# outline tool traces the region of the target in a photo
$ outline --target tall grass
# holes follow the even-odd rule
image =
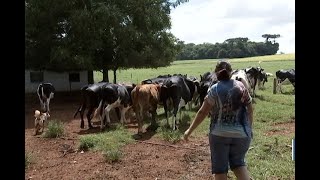
[[[64,130],[64,126],[62,122],[58,120],[50,120],[48,123],[47,131],[44,132],[43,137],[48,138],[55,138],[63,136]]]
[[[115,128],[110,131],[96,134],[82,135],[80,138],[79,149],[83,150],[87,150],[91,149],[95,151],[102,151],[103,156],[104,156],[106,161],[111,163],[112,162],[118,161],[122,156],[121,147],[124,145],[134,141],[129,132],[121,126],[116,126]]]
[[[295,54],[283,54],[279,55],[265,56],[248,58],[230,59],[233,69],[245,68],[249,66],[256,66],[260,65],[265,71],[273,74],[265,84],[265,90],[256,90],[257,97],[254,100],[254,138],[251,145],[252,149],[248,151],[247,158],[248,168],[253,179],[294,179],[295,167],[295,163],[291,159],[291,150],[290,146],[292,138],[294,138],[294,133],[284,135],[280,134],[267,135],[267,133],[275,129],[274,123],[289,123],[295,120],[295,96],[292,92],[293,88],[291,84],[283,85],[285,94],[273,94],[273,79],[277,70],[295,68]],[[127,82],[138,83],[144,79],[155,77],[159,75],[178,73],[192,75],[198,77],[208,71],[212,71],[216,63],[217,59],[207,59],[205,60],[196,60],[176,61],[171,64],[171,66],[154,69],[130,69],[117,71],[117,82]],[[160,125],[157,135],[162,138],[172,142],[176,142],[193,119],[197,110],[186,110],[183,112],[184,116],[184,125],[180,131],[173,133],[162,127],[166,124],[163,108],[159,105],[157,120]],[[207,136],[210,121],[207,117],[194,132],[191,136],[195,138],[201,136]],[[102,144],[115,140],[109,140],[113,133],[111,134],[101,134],[94,138],[101,138]],[[94,144],[87,143],[87,147],[100,147],[98,141],[92,140],[88,140]],[[96,82],[102,80],[102,74],[99,72],[95,72],[94,77]],[[109,72],[110,81],[113,80],[112,72]],[[90,136],[84,137],[90,139]],[[170,116],[170,123],[172,118]]]
[[[28,152],[25,152],[25,168],[28,168],[30,164],[34,162],[34,158],[32,153]]]

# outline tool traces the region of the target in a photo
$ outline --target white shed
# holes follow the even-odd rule
[[[25,93],[31,93],[36,92],[37,88],[40,83],[45,82],[52,83],[55,88],[56,91],[58,92],[79,91],[81,87],[89,83],[91,78],[91,83],[93,80],[93,72],[91,71],[83,71],[65,72],[43,71],[42,71],[25,70]]]

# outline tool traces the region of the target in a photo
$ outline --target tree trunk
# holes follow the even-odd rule
[[[93,71],[88,71],[88,84],[93,84],[94,82],[94,78]]]
[[[114,78],[113,83],[116,84],[116,74],[117,68],[113,69],[113,74]]]
[[[103,80],[101,81],[105,82],[109,82],[108,71],[108,69],[103,69]]]

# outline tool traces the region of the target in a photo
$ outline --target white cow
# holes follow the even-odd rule
[[[245,71],[246,70],[241,69],[237,69],[237,70],[232,71],[231,75],[231,79],[237,80],[242,82],[249,92],[251,96],[254,96],[253,93],[251,86],[249,82],[248,77]]]

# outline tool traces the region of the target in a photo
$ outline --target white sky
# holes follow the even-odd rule
[[[171,32],[178,38],[186,43],[191,43],[200,44],[205,42],[212,43],[222,43],[225,39],[240,37],[247,37],[251,41],[260,42],[264,42],[265,38],[261,38],[263,34],[280,34],[281,37],[276,39],[279,44],[279,52],[290,53],[295,53],[295,0],[188,0],[190,1],[182,4],[171,11],[171,21],[172,25]]]

